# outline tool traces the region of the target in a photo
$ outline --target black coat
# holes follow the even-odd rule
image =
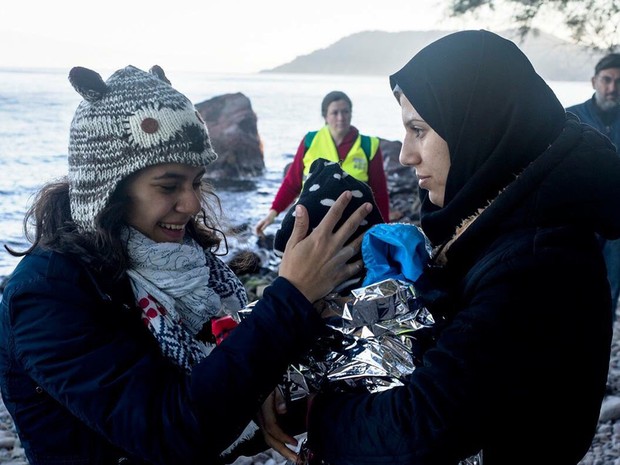
[[[428,269],[419,284],[429,308],[438,319],[433,345],[424,353],[422,366],[417,367],[402,386],[377,394],[323,395],[314,399],[309,418],[309,445],[319,456],[336,465],[397,464],[453,464],[483,449],[484,465],[533,463],[576,464],[585,455],[594,435],[605,388],[611,340],[610,296],[605,267],[594,231],[615,235],[620,234],[620,192],[609,173],[620,173],[620,164],[611,145],[587,127],[569,119],[560,137],[481,212],[462,227],[435,262],[443,265]]]

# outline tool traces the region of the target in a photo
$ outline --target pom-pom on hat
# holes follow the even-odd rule
[[[132,66],[116,71],[105,83],[99,74],[89,69],[77,67],[70,70],[69,82],[84,99],[79,105],[71,123],[68,152],[71,216],[80,232],[95,232],[95,218],[105,207],[119,182],[128,176],[146,167],[166,163],[181,163],[193,166],[206,166],[218,157],[211,145],[206,126],[190,100],[171,86],[161,67],[155,65],[149,73]]]

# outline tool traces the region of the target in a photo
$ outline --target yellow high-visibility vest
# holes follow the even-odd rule
[[[357,179],[364,182],[368,182],[368,171],[369,163],[375,156],[379,146],[379,140],[377,137],[365,136],[359,134],[345,158],[342,162],[339,158],[337,149],[329,131],[329,127],[326,125],[318,131],[313,131],[306,134],[305,139],[306,152],[303,159],[304,171],[304,181],[309,173],[310,167],[316,159],[321,158],[341,164],[343,170]]]

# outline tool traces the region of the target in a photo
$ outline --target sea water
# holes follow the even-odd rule
[[[404,133],[398,104],[390,91],[387,76],[359,76],[292,74],[243,74],[235,75],[165,71],[173,86],[185,94],[196,104],[219,95],[240,92],[248,97],[257,116],[258,132],[263,145],[266,169],[262,176],[226,186],[218,186],[217,192],[222,200],[227,223],[253,225],[266,214],[281,182],[284,168],[291,160],[304,134],[323,125],[320,106],[323,96],[332,89],[346,92],[353,101],[353,123],[361,132],[390,140],[401,140]],[[50,69],[0,69],[0,243],[21,251],[29,245],[23,234],[23,217],[36,190],[46,182],[66,174],[68,131],[72,116],[81,98],[67,80],[68,70]],[[589,82],[548,82],[564,106],[585,101],[593,92]],[[0,251],[0,279],[10,274],[19,259],[10,255],[3,247]],[[112,74],[111,70],[96,70],[105,80]],[[274,233],[278,226],[278,221],[267,229],[266,233]]]

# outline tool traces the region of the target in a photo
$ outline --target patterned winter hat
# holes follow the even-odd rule
[[[164,163],[181,163],[193,166],[206,166],[218,157],[211,145],[206,126],[189,99],[174,89],[159,66],[154,66],[148,73],[132,66],[116,71],[105,83],[97,72],[81,67],[74,67],[68,76],[72,85],[84,99],[79,105],[71,123],[68,153],[71,215],[80,232],[95,232],[95,218],[105,207],[119,182],[128,176],[146,167]]]

